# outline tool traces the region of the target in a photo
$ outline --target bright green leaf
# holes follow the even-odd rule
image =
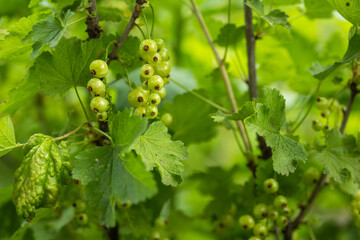
[[[171,136],[167,133],[167,129],[161,121],[153,122],[143,136],[139,137],[134,143],[133,148],[139,156],[140,155],[147,169],[147,170],[151,170],[155,167],[159,170],[162,180],[165,185],[169,185],[176,186],[181,182],[184,169],[184,166],[181,160],[185,160],[188,158],[188,154],[184,145],[181,141],[172,141]]]
[[[133,203],[137,203],[146,199],[154,195],[157,191],[156,183],[153,178],[152,174],[146,171],[140,159],[135,157],[132,153],[120,158],[120,148],[115,148],[108,146],[103,147],[98,147],[87,150],[79,154],[74,162],[73,177],[79,179],[86,185],[85,194],[90,204],[94,206],[101,211],[101,222],[107,226],[113,226],[115,223],[115,210],[114,208],[116,200],[123,202],[129,201]]]
[[[346,19],[353,24],[359,27],[360,23],[360,1],[356,0],[328,0],[329,3]]]
[[[360,154],[355,137],[351,135],[342,135],[338,130],[333,129],[329,133],[326,140],[326,147],[315,155],[315,159],[323,163],[326,171],[334,180],[340,183],[345,183],[348,178],[350,173],[352,179],[356,182],[360,183]]]
[[[333,9],[327,1],[328,0],[304,0],[304,2],[306,9],[306,15],[312,18],[330,18],[332,15],[332,11]]]
[[[240,40],[244,39],[245,32],[245,28],[244,26],[238,27],[237,28],[235,24],[225,24],[220,30],[220,32],[217,38],[214,42],[218,44],[219,46],[223,46],[224,47],[229,45],[231,46],[235,46]]]
[[[237,113],[234,113],[226,117],[227,119],[234,120],[239,120],[243,121],[250,116],[255,112],[255,106],[254,102],[247,101],[246,103],[242,105],[240,109],[239,109]]]
[[[0,117],[0,157],[4,155],[10,151],[17,146],[16,142],[15,141],[15,135],[13,126],[12,121],[9,115],[5,115],[7,116]]]
[[[286,124],[285,109],[285,100],[278,90],[267,88],[265,96],[264,103],[258,103],[256,107],[256,111],[254,115],[246,120],[246,124],[249,130],[253,131],[264,137],[268,146],[272,147],[273,155],[273,166],[275,171],[281,174],[287,175],[295,170],[297,162],[301,161],[305,162],[307,158],[307,155],[302,146],[294,140],[280,131],[285,128]]]
[[[121,10],[122,9],[116,8],[106,7],[102,6],[98,6],[98,15],[100,20],[111,21],[115,22],[119,22],[123,20],[123,16]]]
[[[36,60],[34,67],[34,77],[40,78],[42,90],[49,95],[55,95],[60,94],[66,91],[70,88],[77,85],[84,86],[91,77],[89,70],[89,65],[93,60],[98,58],[97,55],[100,49],[101,44],[100,40],[93,40],[82,42],[80,40],[70,39],[62,39],[54,51],[53,55],[47,52],[42,53]]]

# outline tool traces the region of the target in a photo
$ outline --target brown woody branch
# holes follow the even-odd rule
[[[91,3],[91,6],[87,8],[89,15],[86,20],[86,23],[87,27],[86,32],[88,33],[89,39],[99,38],[102,31],[99,25],[99,18],[97,14],[97,7],[96,0],[88,0],[88,3]]]
[[[136,3],[135,8],[129,21],[122,35],[118,41],[114,44],[115,46],[112,51],[108,56],[108,64],[113,60],[118,59],[117,53],[125,41],[130,32],[135,25],[135,23],[136,19],[140,16],[142,8],[142,5],[147,1],[145,0],[136,0]]]

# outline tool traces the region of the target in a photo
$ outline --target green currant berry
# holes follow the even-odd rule
[[[170,74],[169,77],[167,77],[163,78],[164,84],[166,84],[164,85],[169,84],[170,80]]]
[[[120,207],[121,205],[121,208],[127,209],[130,209],[132,206],[132,202],[128,201],[127,202],[121,203]]]
[[[317,182],[319,182],[318,181],[320,177],[320,172],[317,168],[313,167],[309,167],[304,173],[303,178],[304,183],[307,185],[311,185]]]
[[[222,224],[224,228],[232,228],[234,225],[234,218],[231,214],[228,214],[224,215],[221,219],[221,224]]]
[[[253,231],[254,235],[258,236],[259,237],[265,237],[267,234],[267,226],[263,223],[258,223],[254,226]]]
[[[164,82],[162,78],[161,77],[157,75],[153,75],[148,81],[148,87],[151,91],[155,90],[159,90],[164,86]]]
[[[166,226],[168,224],[168,220],[162,217],[158,217],[155,221],[155,225],[158,227],[162,227],[161,228]]]
[[[164,41],[162,39],[158,38],[153,40],[156,42],[158,50],[156,51],[161,51],[159,50],[163,49],[164,45]]]
[[[108,117],[108,113],[106,112],[98,112],[97,115],[98,120],[101,121],[106,121]]]
[[[170,113],[166,113],[162,115],[161,120],[164,124],[166,126],[172,125],[171,124],[173,121],[173,117]]]
[[[142,41],[139,47],[139,51],[143,54],[148,56],[149,55],[157,52],[158,48],[157,49],[157,45],[155,41],[150,39],[146,39]]]
[[[287,217],[283,216],[281,216],[277,218],[276,221],[278,227],[283,227],[287,225],[289,221]]]
[[[275,179],[272,178],[268,178],[270,179],[265,180],[263,185],[265,192],[270,193],[272,194],[277,192],[279,188],[279,184],[278,183]]]
[[[157,231],[153,231],[155,232],[152,232],[151,236],[151,240],[160,240],[161,238],[161,233]]]
[[[138,86],[134,89],[141,91],[139,92],[141,92],[148,98],[151,92],[148,88],[149,87],[145,84],[142,84]]]
[[[98,59],[99,60],[93,60],[95,61],[91,62],[90,67],[89,67],[91,75],[92,75],[98,78],[103,78],[107,75],[108,71],[108,66],[106,62]]]
[[[316,108],[320,110],[324,110],[328,108],[329,106],[327,99],[322,97],[318,97],[316,100]]]
[[[319,131],[323,129],[323,124],[317,120],[313,120],[312,122],[312,126],[315,131]]]
[[[134,115],[144,117],[146,116],[146,108],[144,107],[139,107],[134,110]]]
[[[326,118],[328,118],[330,114],[330,110],[328,109],[326,109],[321,112],[321,117]]]
[[[160,62],[159,64],[155,66],[155,74],[156,74],[162,77],[163,78],[169,78],[170,76],[171,67],[169,63],[167,62]]]
[[[153,90],[152,92],[156,93],[162,98],[160,99],[164,99],[166,95],[166,90],[163,86],[160,90]]]
[[[151,66],[156,66],[161,63],[162,59],[161,60],[161,55],[159,53],[155,53],[153,54],[150,56],[149,56],[148,60],[149,64],[153,65]]]
[[[161,55],[161,60],[164,61],[168,61],[170,58],[168,50],[164,47],[165,48],[163,48],[159,51],[160,57]]]
[[[266,205],[261,203],[262,204],[258,204],[254,207],[253,211],[253,215],[256,217],[254,218],[266,218],[267,216],[267,207]]]
[[[138,56],[140,61],[145,61],[146,62],[147,61],[147,57],[146,52],[145,52],[141,49],[139,49],[138,52]]]
[[[85,211],[87,207],[87,205],[86,201],[80,199],[78,200],[71,205],[75,208],[76,213],[81,213]]]
[[[150,104],[155,105],[159,105],[161,101],[161,97],[156,93],[151,93],[149,96],[149,100],[148,100]]]
[[[105,86],[104,82],[97,78],[93,78],[88,81],[87,86],[88,91],[94,95],[95,96],[105,97],[106,89],[106,84]]]
[[[82,214],[78,214],[76,217],[76,220],[78,224],[83,226],[88,224],[88,215],[84,213],[80,213]]]
[[[148,95],[143,91],[138,88],[134,88],[128,95],[128,101],[132,106],[137,107],[141,107],[146,106],[148,99]]]
[[[248,239],[249,240],[261,240],[261,238],[257,236],[253,236]]]
[[[253,217],[249,215],[244,215],[239,218],[239,225],[243,228],[247,230],[248,229],[252,229],[254,227],[255,223],[255,221]]]
[[[140,73],[143,78],[151,78],[149,77],[153,76],[154,72],[154,68],[149,64],[144,64],[140,69]]]
[[[280,195],[275,198],[273,203],[275,207],[279,209],[286,208],[288,204],[287,203],[287,198],[281,195]]]
[[[96,113],[101,112],[106,112],[109,108],[109,101],[106,99],[102,97],[95,97],[91,100],[90,104],[90,108]]]
[[[149,80],[147,79],[149,78],[146,78],[140,75],[140,79],[141,83],[143,83]]]
[[[285,216],[288,216],[289,215],[291,211],[289,207],[288,206],[284,208],[283,207],[282,211]]]
[[[156,105],[150,105],[146,107],[146,115],[149,119],[153,119],[157,117],[158,113],[158,109]]]
[[[268,215],[270,215],[268,216],[272,219],[277,219],[277,218],[279,215],[278,211],[274,210],[271,210]]]

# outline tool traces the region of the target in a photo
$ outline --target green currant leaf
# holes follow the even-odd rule
[[[249,130],[256,132],[265,138],[267,144],[272,148],[273,154],[273,166],[275,171],[281,174],[286,175],[295,171],[297,162],[301,161],[305,162],[307,158],[307,154],[302,146],[290,137],[281,132],[286,127],[285,104],[285,100],[278,90],[266,88],[264,103],[257,103],[255,114],[246,120],[246,124]]]
[[[226,117],[227,119],[234,120],[239,120],[243,121],[247,118],[254,114],[255,110],[255,103],[253,102],[247,101],[246,103],[242,105],[240,109],[239,109],[237,113],[234,113]]]
[[[62,39],[54,51],[53,55],[47,52],[42,53],[36,60],[34,66],[34,76],[40,79],[42,91],[49,95],[55,95],[60,94],[66,91],[70,88],[76,85],[86,86],[87,82],[91,77],[89,70],[89,66],[92,61],[97,58],[97,54],[100,50],[101,43],[100,40],[92,40],[84,42],[74,39]]]
[[[122,112],[118,112],[112,121],[111,134],[114,144],[117,145],[123,146],[131,144],[134,140],[134,139],[138,137],[146,131],[147,125],[147,120],[139,116],[132,115],[132,109],[126,109]]]
[[[30,0],[30,2],[28,6],[30,8],[32,8],[38,5],[42,0]]]
[[[184,170],[184,166],[180,161],[188,159],[188,154],[184,145],[181,141],[172,141],[171,136],[167,133],[167,129],[161,121],[156,122],[152,123],[144,135],[135,140],[133,148],[139,156],[140,155],[145,165],[147,170],[152,170],[155,166],[161,174],[162,181],[165,185],[169,185],[176,186],[181,182],[182,176]]]
[[[278,9],[275,9],[270,12],[271,13],[265,14],[264,6],[260,0],[251,0],[246,3],[247,7],[248,6],[254,11],[262,18],[268,22],[273,28],[275,24],[284,26],[285,27],[289,29],[291,28],[291,26],[287,19],[289,16],[284,12]]]
[[[244,39],[245,33],[245,28],[244,26],[238,27],[237,28],[235,24],[225,24],[220,30],[220,32],[217,38],[214,42],[218,44],[219,46],[223,46],[224,47],[229,45],[231,46],[235,46],[235,44],[239,43],[240,40]]]
[[[63,35],[67,26],[66,25],[71,17],[76,14],[68,10],[65,16],[64,25],[59,19],[53,15],[40,22],[33,26],[33,30],[24,38],[24,41],[32,40],[30,41],[33,42],[33,52],[29,55],[33,58],[37,56],[39,52],[43,45],[48,46],[52,48],[56,47]]]
[[[0,157],[4,155],[10,151],[14,148],[18,146],[17,145],[15,141],[15,135],[13,126],[12,121],[9,115],[5,115],[7,116],[0,117]]]
[[[357,0],[327,0],[343,17],[356,26],[360,26],[360,2]]]
[[[292,5],[301,3],[301,0],[263,0],[263,3],[266,4],[270,4],[272,6],[289,5]]]
[[[152,174],[146,171],[144,166],[140,159],[131,154],[123,156],[119,147],[114,147],[107,146],[103,147],[98,147],[87,150],[79,154],[74,162],[73,177],[82,181],[86,186],[85,191],[85,195],[90,204],[94,206],[101,211],[100,221],[107,226],[113,226],[115,223],[115,210],[114,206],[116,201],[137,203],[146,199],[154,195],[157,191],[156,183],[153,178]]]
[[[329,133],[326,140],[326,147],[320,151],[315,154],[315,159],[325,164],[324,165],[325,171],[336,181],[340,183],[345,183],[347,179],[351,176],[354,181],[358,183],[360,182],[360,154],[355,137],[351,135],[342,135],[338,130],[333,129]]]
[[[208,105],[194,96],[190,93],[186,93],[176,96],[173,100],[173,102],[165,102],[161,112],[166,112],[170,113],[173,117],[173,123],[168,127],[172,133],[174,140],[180,140],[186,144],[193,142],[199,142],[206,141],[210,139],[215,136],[216,132],[216,125],[208,116],[213,112],[213,108]],[[204,95],[204,91],[201,91],[200,94]]]
[[[34,73],[33,72],[34,68],[31,68],[28,72],[24,79],[20,82],[18,86],[9,91],[8,96],[6,102],[0,104],[0,114],[14,114],[18,109],[22,107],[37,94],[40,90],[41,89],[39,83],[38,79],[33,77]]]
[[[353,34],[352,35],[349,41],[348,48],[343,58],[340,62],[335,62],[333,65],[326,67],[321,66],[321,64],[317,63],[314,64],[312,68],[309,69],[313,76],[314,77],[320,80],[322,80],[326,78],[333,72],[337,69],[344,64],[348,63],[360,57],[360,32],[358,31]],[[353,27],[351,31],[350,29],[350,34],[353,29]]]
[[[31,31],[33,26],[40,20],[49,15],[47,12],[36,13],[31,15],[27,17],[20,18],[19,21],[12,26],[8,30],[9,34],[5,38],[4,40],[0,40],[0,59],[5,59],[17,56],[27,52],[31,49],[31,43],[23,42],[22,39]]]
[[[56,4],[56,8],[58,9],[62,9],[66,7],[70,6],[74,4],[76,0],[52,0],[52,2]]]
[[[333,8],[330,5],[327,1],[328,0],[304,0],[304,2],[306,10],[306,15],[312,18],[330,18],[332,15]]]
[[[53,140],[52,137],[40,134],[34,134],[23,147],[23,152],[25,157],[19,168],[15,171],[15,181],[13,191],[13,199],[18,215],[30,220],[35,216],[35,209],[43,207],[48,208],[56,206],[58,197],[63,184],[68,184],[70,177],[71,166],[68,161],[69,155],[62,145],[57,146]]]
[[[109,7],[102,6],[98,6],[97,11],[98,9],[98,15],[100,19],[100,20],[104,21],[102,20],[108,21],[119,22],[123,20],[123,16],[121,10],[122,9]]]

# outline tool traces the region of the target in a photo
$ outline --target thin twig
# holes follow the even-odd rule
[[[214,54],[217,62],[223,79],[232,108],[233,113],[234,112],[238,112],[238,108],[232,88],[228,74],[224,64],[219,55],[216,49],[210,34],[204,20],[202,15],[197,6],[194,0],[190,0],[190,1],[192,5],[192,10],[196,17],[199,23],[210,46],[211,47]],[[238,129],[240,133],[246,149],[247,151],[251,151],[251,150],[248,137],[245,131],[245,127],[243,123],[240,121],[236,121],[236,124]]]
[[[52,139],[55,141],[61,140],[66,138],[72,135],[78,131],[84,126],[86,125],[90,126],[90,123],[88,122],[84,122],[84,123],[80,125],[80,126],[66,134],[62,136],[54,138]]]
[[[74,86],[75,91],[78,99],[80,103],[84,113],[88,122],[90,122],[90,118],[89,117],[82,101],[80,97],[76,86]]]
[[[129,21],[122,35],[119,40],[115,43],[115,46],[111,53],[108,55],[108,59],[107,63],[109,64],[112,60],[118,59],[117,53],[121,47],[124,43],[127,37],[132,29],[135,25],[135,20],[140,16],[142,8],[141,5],[145,3],[145,0],[136,0],[136,3],[135,8]]]
[[[188,88],[184,85],[172,78],[171,77],[171,81],[175,83],[177,85],[193,95],[206,103],[212,106],[225,113],[230,113],[231,111],[219,105],[207,98],[195,92]]]

